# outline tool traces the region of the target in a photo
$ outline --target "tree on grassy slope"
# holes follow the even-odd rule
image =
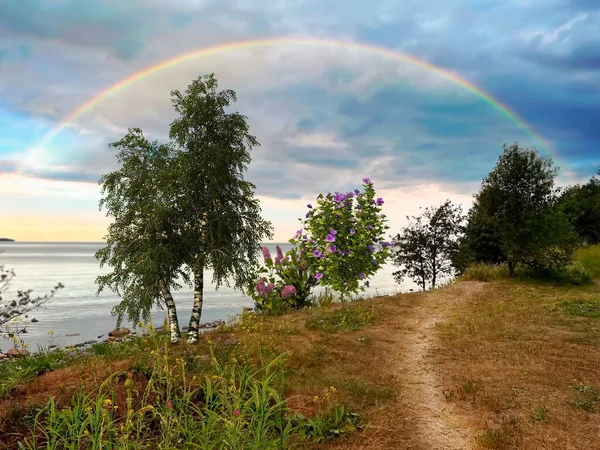
[[[594,177],[585,184],[570,186],[561,195],[560,202],[569,220],[582,242],[593,245],[600,243],[600,178]],[[597,173],[600,177],[600,168]]]
[[[429,282],[434,290],[440,278],[453,272],[452,262],[458,247],[458,240],[462,232],[463,215],[461,207],[453,205],[448,199],[444,204],[436,208],[432,207],[426,208],[421,216],[413,216],[412,221],[394,238],[395,244],[392,253],[393,264],[401,268],[393,274],[397,283],[401,283],[406,275],[419,284],[424,292]]]
[[[258,258],[262,240],[272,238],[272,228],[270,222],[263,220],[258,199],[254,198],[255,186],[243,177],[251,160],[250,150],[259,145],[255,137],[250,134],[246,117],[237,112],[228,113],[225,109],[237,100],[233,90],[217,91],[217,79],[212,74],[195,79],[183,94],[176,90],[171,93],[173,106],[179,117],[171,123],[169,136],[179,147],[176,175],[178,190],[176,198],[176,209],[184,224],[181,230],[184,241],[183,261],[193,272],[194,302],[189,325],[188,342],[197,343],[203,301],[204,269],[212,269],[214,282],[217,287],[232,280],[236,288],[243,289],[248,283],[249,269]]]
[[[179,232],[181,224],[174,208],[174,198],[177,193],[173,170],[175,153],[172,146],[147,141],[140,129],[130,129],[127,135],[117,142],[111,144],[118,152],[116,156],[122,168],[104,175],[101,179],[103,197],[100,202],[100,208],[106,208],[108,216],[113,218],[105,238],[107,246],[95,253],[101,267],[107,264],[112,267],[112,272],[97,277],[98,294],[107,287],[122,297],[121,303],[113,308],[118,327],[126,313],[129,321],[137,322],[142,317],[149,322],[152,307],[164,301],[167,308],[171,338],[171,342],[178,343],[181,337],[177,318],[176,307],[170,289],[181,287],[175,282],[179,276],[189,279],[182,265],[182,255],[183,242]]]
[[[487,222],[506,259],[511,277],[517,264],[525,264],[534,267],[552,260],[561,265],[569,262],[573,248],[573,234],[564,214],[558,206],[556,189],[554,184],[558,169],[554,167],[551,159],[539,156],[535,149],[523,149],[516,143],[510,146],[504,145],[504,150],[493,170],[484,178],[480,192],[475,197],[475,206]]]

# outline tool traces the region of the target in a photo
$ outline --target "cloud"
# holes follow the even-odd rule
[[[390,1],[359,2],[303,0],[259,2],[196,0],[136,0],[127,3],[25,0],[4,5],[0,25],[0,185],[6,194],[0,207],[26,215],[51,209],[69,215],[78,209],[90,224],[99,198],[98,177],[118,166],[108,143],[118,139],[131,127],[141,127],[151,140],[166,141],[169,123],[174,117],[168,94],[173,89],[182,89],[197,76],[215,71],[222,88],[233,88],[239,95],[235,108],[248,116],[251,130],[263,145],[255,150],[247,177],[257,185],[257,193],[265,202],[265,213],[282,229],[292,228],[304,201],[322,191],[352,189],[366,175],[392,197],[412,199],[395,206],[400,210],[450,195],[467,198],[494,164],[505,141],[539,146],[539,142],[494,106],[447,79],[401,60],[347,46],[278,44],[232,50],[188,60],[145,77],[101,99],[90,109],[78,115],[51,141],[42,138],[88,100],[144,68],[184,53],[237,40],[304,35],[365,43],[399,51],[437,65],[481,87],[512,110],[543,137],[566,170],[586,181],[598,167],[600,99],[599,63],[600,7],[596,0],[513,0],[505,2]]]

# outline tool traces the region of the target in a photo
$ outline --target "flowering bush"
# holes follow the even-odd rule
[[[298,246],[300,255],[305,258],[309,268],[321,285],[326,285],[340,293],[342,299],[369,286],[368,278],[378,270],[390,254],[389,248],[392,244],[383,240],[385,230],[390,229],[386,224],[385,215],[381,213],[382,198],[375,198],[375,191],[371,179],[365,178],[363,182],[363,192],[356,188],[353,192],[318,195],[316,207],[307,204],[309,210],[304,219],[300,219],[303,226],[289,242]]]
[[[265,266],[256,267],[252,283],[248,290],[247,294],[253,298],[257,309],[274,313],[280,313],[290,308],[298,309],[311,305],[310,289],[317,285],[317,281],[312,275],[305,260],[299,257],[295,249],[290,250],[284,255],[280,247],[276,246],[276,255],[273,260],[267,247],[262,247],[264,262]]]

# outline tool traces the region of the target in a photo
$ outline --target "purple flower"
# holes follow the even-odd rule
[[[321,273],[317,273],[313,276],[318,280],[320,280],[323,276],[323,274]]]
[[[381,240],[380,244],[383,248],[387,248],[390,244],[388,242],[382,241]]]
[[[372,264],[377,266],[378,264],[379,263],[375,260],[372,260]]]
[[[262,247],[262,251],[264,260],[266,263],[268,259],[271,259],[271,255],[267,247]]]
[[[354,235],[356,231],[354,230],[356,229],[350,229],[349,231],[350,235]]]
[[[365,278],[365,275],[363,273],[359,273],[358,275],[361,280]]]
[[[301,236],[303,230],[301,229],[297,231],[294,238],[296,239],[297,238]]]
[[[276,247],[277,256],[279,259],[283,259],[284,255],[283,256],[282,250],[278,244]]]
[[[337,202],[341,202],[345,200],[345,195],[341,193],[337,192],[334,198],[334,201]]]
[[[362,180],[364,184],[368,184],[367,185],[371,183],[371,182],[370,178],[363,178],[363,180]]]
[[[309,204],[306,206],[310,209],[312,209],[313,208],[311,204]]]
[[[353,198],[354,197],[354,193],[352,192],[347,192],[346,195],[346,199],[348,200]]]
[[[367,225],[367,227],[370,231],[371,230],[374,228],[370,225]]]
[[[331,235],[337,235],[338,232],[336,231],[338,230],[332,229],[330,232]]]
[[[327,247],[327,250],[329,253],[333,253],[337,250],[336,249],[335,245],[331,245]]]
[[[320,258],[324,255],[323,254],[319,249],[314,249],[312,252],[312,253],[316,258]]]
[[[306,263],[302,262],[299,267],[299,268],[301,271],[305,271],[307,268],[307,267]]]
[[[374,253],[375,249],[373,245],[369,245],[368,248],[372,253],[373,251]]]
[[[382,206],[380,205],[384,204],[384,202],[382,198],[377,198],[377,202],[376,200],[377,205]]]
[[[282,293],[282,297],[284,298],[288,298],[296,294],[296,288],[292,285],[287,285],[283,288]]]
[[[361,209],[361,205],[359,204],[357,205],[356,205],[355,209],[360,210]]]
[[[328,234],[325,239],[328,242],[335,242],[336,239],[334,235],[330,234]]]
[[[359,195],[360,193],[359,189],[355,189],[354,192],[356,195]]]
[[[310,211],[308,212],[307,212],[305,216],[306,218],[310,217],[311,213],[311,211]]]

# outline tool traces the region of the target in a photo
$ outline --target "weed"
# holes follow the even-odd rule
[[[598,390],[593,387],[586,385],[580,383],[569,387],[574,390],[578,393],[577,398],[571,401],[571,404],[578,409],[580,409],[590,413],[596,412],[596,405],[600,400],[600,394]]]
[[[492,449],[499,449],[514,448],[514,445],[518,439],[520,430],[518,422],[516,418],[509,418],[504,420],[500,426],[495,428],[490,428],[480,435],[478,436],[478,440],[481,446]]]
[[[547,406],[543,405],[541,406],[537,406],[532,409],[530,417],[531,416],[532,421],[546,421],[547,419],[548,411]]]
[[[320,359],[326,357],[329,353],[326,347],[322,344],[318,343],[314,343],[312,347],[311,353],[316,357]]]

